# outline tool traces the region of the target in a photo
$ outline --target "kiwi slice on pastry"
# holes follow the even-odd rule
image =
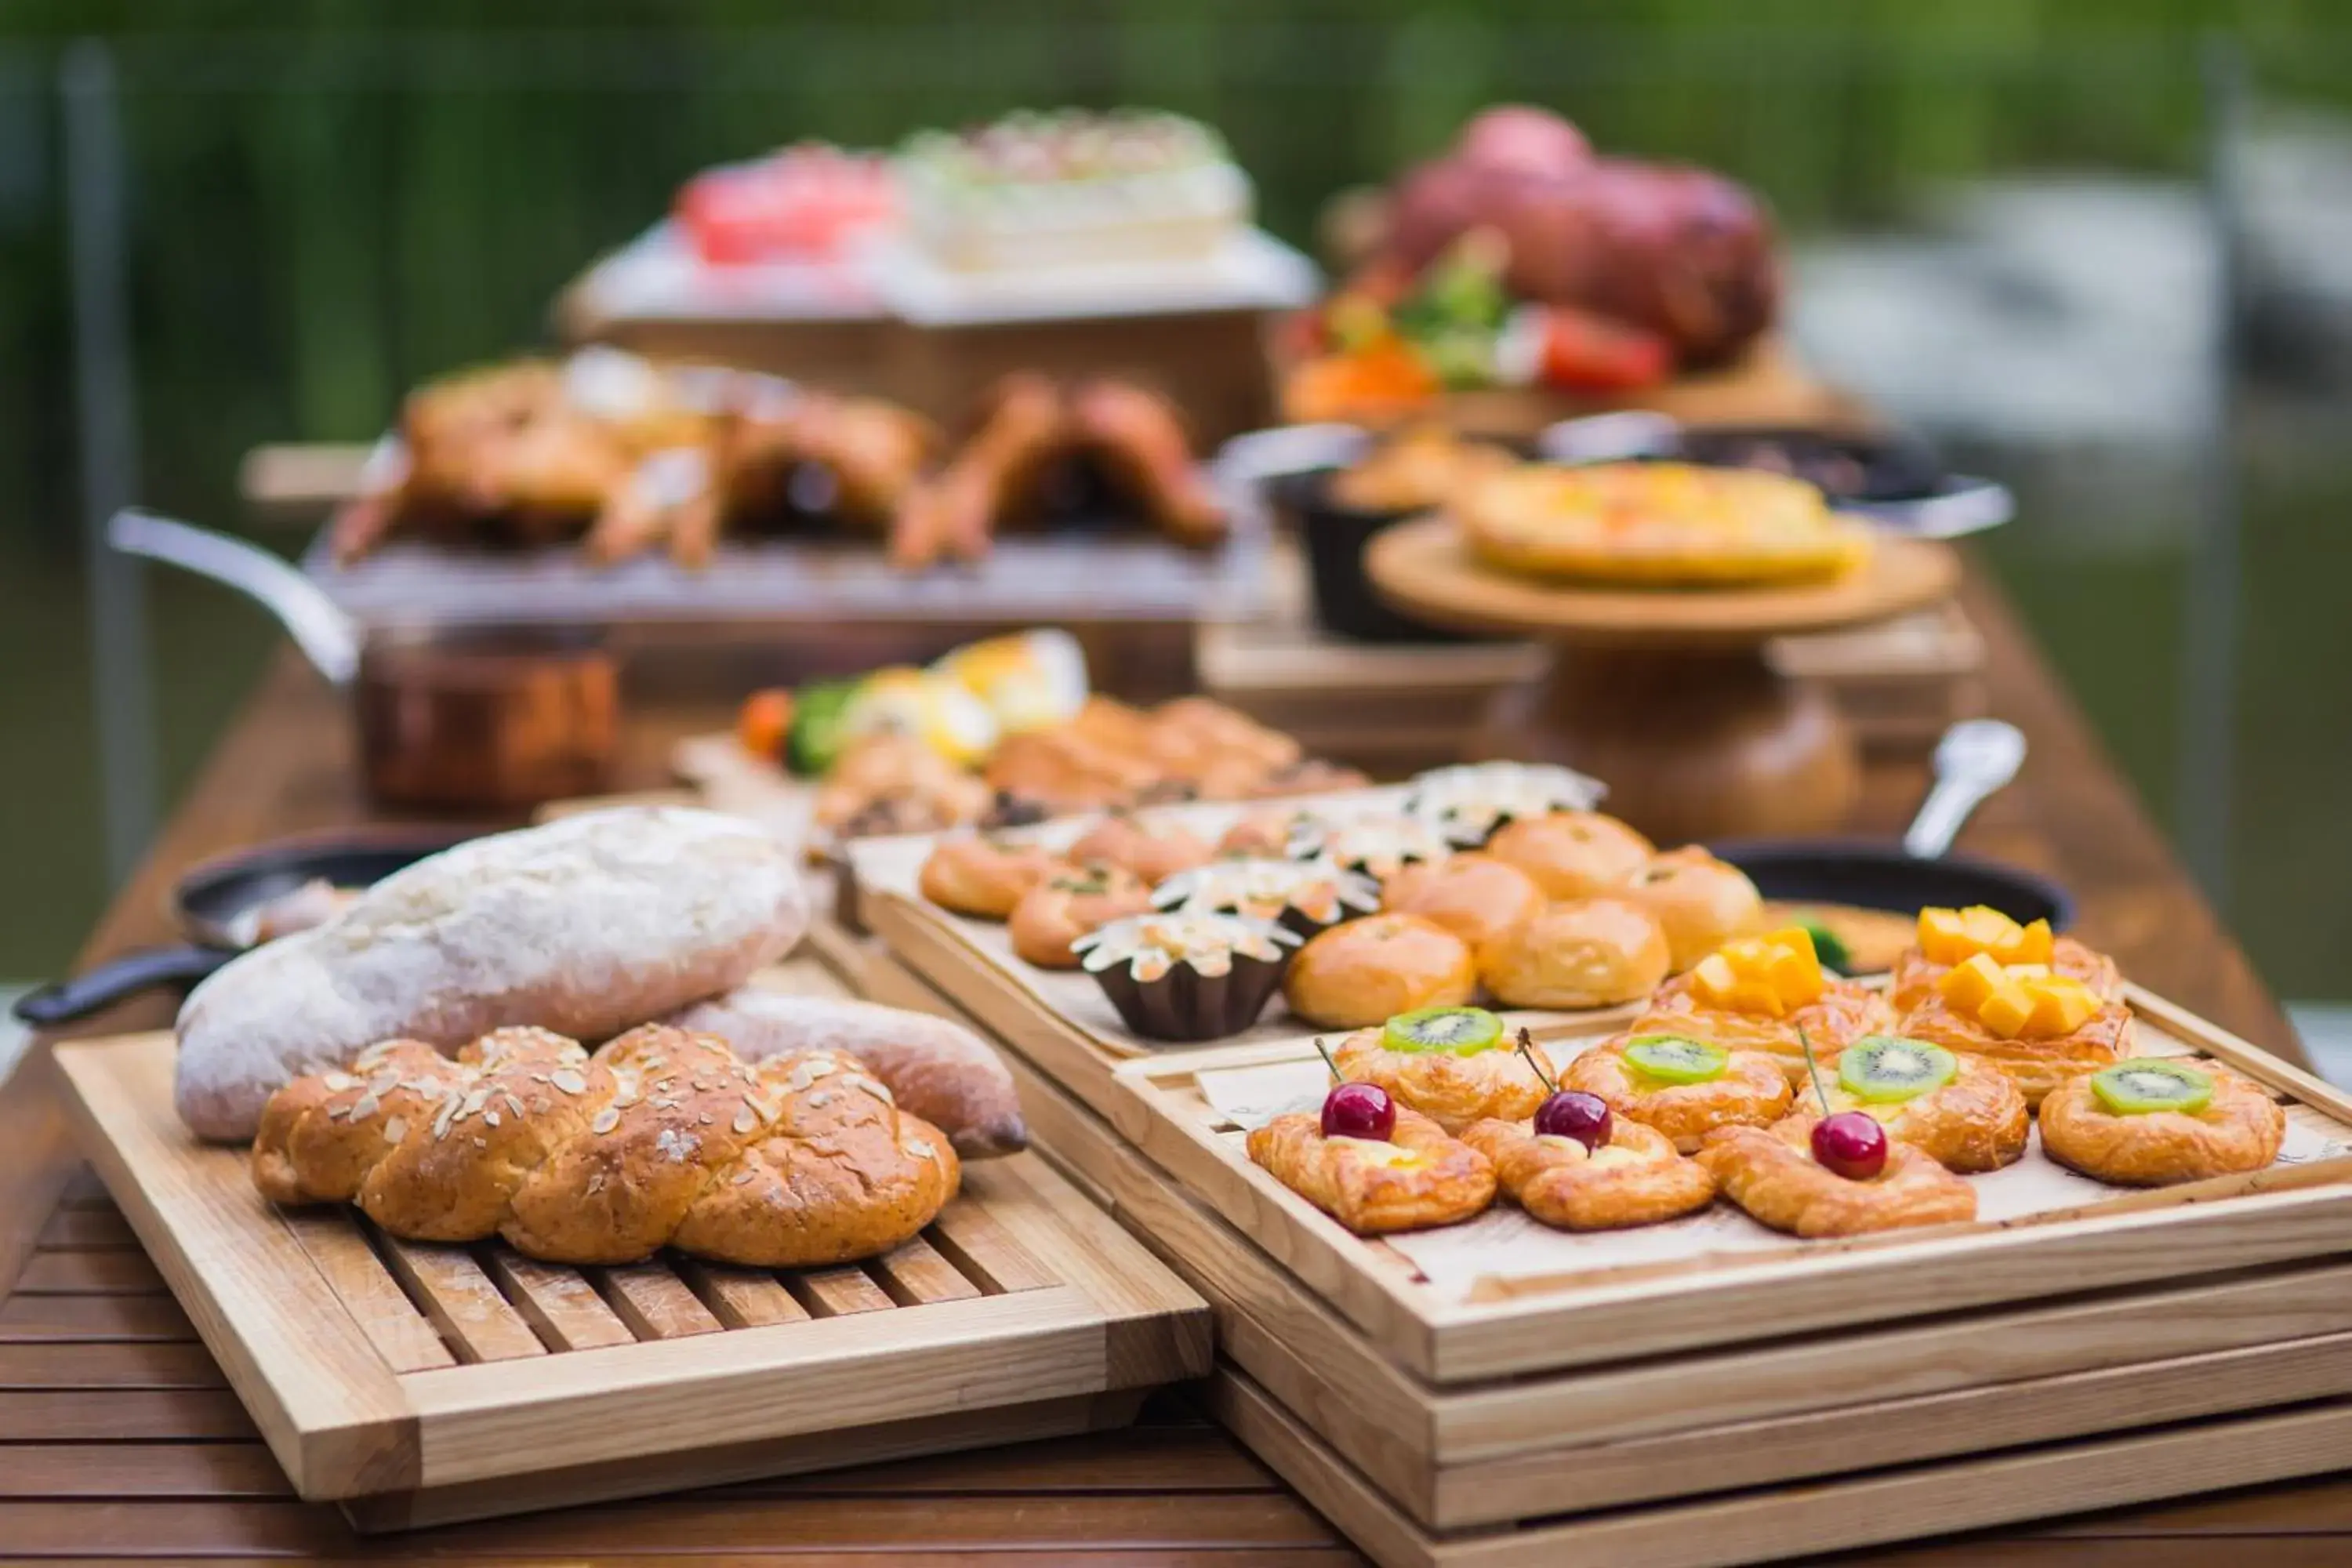
[[[1709,1082],[1721,1076],[1728,1068],[1729,1053],[1722,1047],[1686,1037],[1663,1034],[1638,1037],[1627,1044],[1623,1053],[1626,1061],[1650,1077],[1667,1083],[1692,1084]]]
[[[1387,1049],[1415,1053],[1438,1051],[1466,1057],[1495,1047],[1502,1042],[1503,1031],[1500,1017],[1484,1009],[1468,1006],[1433,1006],[1391,1016],[1382,1029],[1382,1044]]]
[[[1884,1035],[1874,1035],[1861,1038],[1839,1055],[1838,1076],[1841,1087],[1864,1103],[1889,1103],[1908,1100],[1950,1082],[1958,1073],[1958,1058],[1948,1049],[1932,1043]]]
[[[2173,1061],[2139,1059],[2121,1063],[2094,1074],[2090,1082],[2094,1095],[2108,1111],[2123,1116],[2163,1111],[2196,1112],[2210,1105],[2215,1088],[2210,1075],[2186,1064]]]

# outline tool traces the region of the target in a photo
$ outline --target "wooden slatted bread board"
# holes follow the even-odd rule
[[[196,1143],[172,1111],[172,1039],[161,1033],[62,1045],[56,1053],[89,1156],[304,1499],[340,1500],[361,1528],[394,1528],[1084,1430],[1129,1419],[1143,1390],[1206,1370],[1210,1327],[1201,1300],[1034,1155],[967,1164],[963,1192],[917,1240],[865,1265],[785,1271],[735,1269],[666,1256],[629,1268],[576,1269],[530,1261],[501,1245],[429,1247],[383,1236],[353,1209],[278,1211],[254,1193],[243,1150]],[[785,989],[839,995],[845,984],[814,956],[797,958],[761,978]]]
[[[2105,1288],[2056,1272],[2031,1300],[1798,1333],[1753,1319],[1738,1342],[1647,1355],[1620,1355],[1604,1338],[1571,1367],[1438,1384],[1418,1374],[1332,1305],[1204,1199],[1181,1188],[1114,1128],[1015,1054],[1011,1058],[1039,1145],[1216,1307],[1222,1364],[1213,1401],[1234,1431],[1382,1563],[1719,1563],[1820,1551],[2231,1485],[2269,1473],[2245,1462],[2243,1442],[2272,1462],[2291,1432],[2318,1447],[2294,1468],[2316,1471],[2352,1460],[2352,1412],[2314,1426],[2230,1418],[2352,1393],[2352,1265],[2322,1256],[2198,1274],[2193,1256],[2143,1282]],[[954,1006],[903,965],[875,956],[864,972],[877,999],[954,1013]],[[2143,997],[2178,1047],[2251,1049]],[[2116,1436],[2162,1426],[2161,1441]]]

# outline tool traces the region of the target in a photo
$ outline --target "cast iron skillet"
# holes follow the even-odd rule
[[[1941,738],[1935,754],[1935,782],[1901,844],[1837,840],[1747,840],[1713,844],[1712,852],[1748,873],[1766,900],[1839,903],[1909,914],[1924,907],[1988,905],[2023,923],[2041,918],[2061,930],[2074,918],[2074,902],[2064,890],[2046,879],[2018,868],[1945,854],[1962,824],[1980,801],[2011,781],[2024,759],[2024,736],[2012,726],[1981,719],[1955,725]]]
[[[19,999],[13,1009],[17,1019],[38,1027],[74,1021],[152,986],[198,982],[236,956],[244,946],[232,932],[237,916],[319,878],[340,887],[362,887],[471,836],[445,827],[387,828],[297,837],[272,842],[199,865],[184,874],[172,891],[169,908],[175,923],[191,940],[185,944],[135,951],[99,964],[82,974],[38,987]]]

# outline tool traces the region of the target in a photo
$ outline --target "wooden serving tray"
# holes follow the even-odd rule
[[[1109,1117],[1121,1134],[1268,1252],[1402,1366],[1437,1384],[1563,1369],[2085,1290],[2324,1256],[2352,1245],[2352,1098],[2136,986],[2126,986],[2145,1055],[2210,1055],[2264,1084],[2289,1103],[2289,1156],[2264,1172],[2147,1192],[2105,1188],[2063,1173],[2034,1151],[2013,1169],[1973,1179],[1984,1199],[2006,1183],[2003,1208],[1978,1223],[1833,1241],[1795,1242],[1740,1220],[1724,1205],[1669,1226],[1574,1237],[1538,1226],[1502,1206],[1460,1226],[1371,1241],[1354,1236],[1248,1161],[1242,1134],[1202,1092],[1200,1074],[1315,1061],[1310,1039],[1193,1052],[1121,1066]],[[1581,1023],[1536,1030],[1559,1057],[1602,1038],[1608,1026]],[[1686,1251],[1657,1246],[1681,1229]]]
[[[1016,1058],[1011,1058],[1039,1145],[1213,1304],[1225,1363],[1415,1531],[1449,1531],[1660,1501],[2241,1412],[2352,1392],[2352,1264],[2302,1264],[2141,1288],[2065,1295],[2048,1301],[1444,1388],[1411,1374],[1202,1203],[1174,1187],[1113,1130]],[[894,1005],[956,1011],[904,967],[879,956],[866,966],[871,994]],[[1282,1452],[1253,1442],[1280,1469]]]
[[[160,1033],[63,1045],[56,1052],[89,1158],[303,1498],[343,1501],[360,1528],[393,1528],[1083,1430],[1131,1417],[1129,1392],[1202,1374],[1209,1361],[1206,1306],[1034,1155],[967,1165],[963,1193],[918,1240],[866,1265],[786,1272],[735,1269],[666,1256],[633,1268],[575,1269],[530,1261],[499,1244],[440,1247],[388,1238],[352,1208],[280,1212],[254,1194],[243,1151],[194,1142],[172,1110],[172,1037]]]

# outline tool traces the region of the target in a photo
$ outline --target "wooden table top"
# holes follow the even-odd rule
[[[38,1046],[0,1091],[0,1558],[353,1557],[596,1561],[788,1557],[794,1564],[942,1563],[985,1551],[991,1562],[1159,1563],[1252,1561],[1290,1568],[1360,1561],[1342,1539],[1176,1391],[1156,1398],[1139,1426],[1120,1432],[370,1541],[352,1535],[333,1510],[296,1501],[225,1382],[121,1220],[70,1148],[47,1052]],[[1972,574],[1967,605],[1989,640],[1992,710],[2026,729],[2032,753],[2019,784],[1988,805],[1963,845],[2055,875],[2080,895],[2084,937],[2117,954],[2126,970],[2269,1048],[2300,1058],[2291,1030],[2043,668],[1999,595]],[[197,858],[289,832],[367,819],[354,783],[350,739],[332,696],[289,656],[278,661],[86,948],[85,961],[169,937],[163,899],[176,870]],[[2352,1483],[2326,1479],[1840,1560],[1917,1567],[1990,1561],[2067,1568],[2335,1563],[2352,1559]],[[719,710],[678,709],[633,719],[622,786],[660,784],[671,740],[722,721]],[[1858,829],[1892,834],[1925,787],[1918,763],[1873,763]],[[121,1007],[84,1034],[164,1025],[171,1005],[154,997]]]

